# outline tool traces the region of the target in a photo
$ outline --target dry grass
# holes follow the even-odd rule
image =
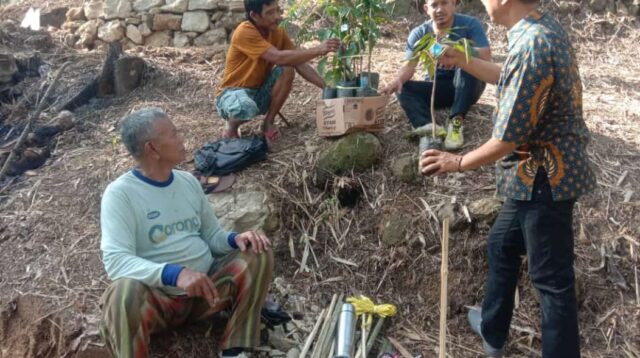
[[[326,193],[313,186],[314,168],[320,150],[331,142],[315,136],[314,103],[320,92],[299,79],[283,112],[292,125],[284,130],[283,149],[265,161],[239,174],[235,189],[254,183],[268,191],[280,214],[280,230],[273,236],[277,261],[276,274],[292,285],[294,293],[307,297],[308,306],[326,307],[334,293],[371,295],[377,301],[395,303],[399,309],[386,333],[416,354],[421,351],[427,357],[435,356],[437,350],[440,258],[439,227],[429,212],[455,197],[458,211],[473,200],[494,195],[492,167],[424,182],[420,187],[398,183],[388,167],[399,154],[416,151],[417,146],[400,138],[410,127],[397,103],[389,106],[387,128],[380,136],[385,153],[376,169],[353,176],[364,192],[356,209],[341,209],[330,191]],[[80,124],[58,137],[53,154],[46,166],[0,188],[0,298],[5,306],[11,297],[26,295],[41,298],[45,319],[63,316],[58,352],[74,348],[74,338],[81,349],[98,342],[95,329],[99,316],[98,299],[108,283],[100,259],[99,202],[105,186],[133,165],[122,147],[114,141],[118,120],[131,109],[158,104],[169,112],[184,137],[188,150],[193,153],[203,142],[218,137],[222,124],[213,107],[213,92],[222,72],[222,55],[200,49],[133,50],[151,65],[144,86],[127,97],[96,101],[75,111]],[[582,13],[565,22],[577,47],[583,79],[585,119],[593,134],[589,152],[598,173],[598,191],[580,201],[575,210],[576,255],[583,357],[640,357],[640,299],[637,292],[637,273],[640,232],[637,222],[640,212],[640,129],[637,124],[640,118],[640,61],[637,57],[638,23]],[[451,234],[449,259],[449,352],[452,357],[479,357],[480,343],[467,327],[465,305],[480,303],[486,267],[483,241],[489,228],[485,225],[462,225]],[[523,267],[509,348],[510,357],[540,357],[539,306]],[[62,48],[56,41],[44,58],[55,67],[69,59],[76,60],[66,81],[67,91],[59,92],[60,103],[100,68],[101,55]],[[395,22],[376,53],[375,69],[384,81],[389,80],[400,64],[406,32],[418,19]],[[491,85],[469,115],[466,151],[482,143],[490,132],[495,88]],[[163,354],[186,357],[212,357],[212,343],[198,335],[179,333],[158,348]],[[404,246],[383,247],[377,225],[387,213],[400,213],[411,220]],[[496,58],[505,58],[505,32],[490,26],[489,33]],[[19,46],[16,50],[28,50],[30,42],[0,41],[5,46]],[[256,123],[243,131],[258,131]]]

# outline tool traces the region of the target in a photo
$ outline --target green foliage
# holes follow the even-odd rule
[[[456,41],[450,40],[448,36],[446,36],[438,40],[433,33],[427,33],[415,44],[414,48],[413,57],[408,61],[416,61],[422,66],[424,70],[428,72],[430,78],[434,78],[437,64],[437,57],[434,53],[434,47],[438,44],[447,47],[451,47],[465,55],[466,62],[469,62],[469,58],[473,55],[472,41],[465,38],[462,38]],[[453,28],[447,31],[447,34],[453,33],[455,29]]]
[[[369,68],[371,54],[380,37],[380,25],[389,20],[393,8],[384,0],[301,0],[289,4],[285,28],[294,22],[300,27],[295,40],[299,43],[307,42],[313,40],[324,41],[331,38],[338,38],[343,44],[342,48],[333,55],[322,58],[318,64],[318,70],[328,84],[332,85],[341,80],[349,80],[354,78],[357,72],[355,67],[362,66],[362,59],[365,54],[369,54]],[[317,23],[325,25],[318,29]]]

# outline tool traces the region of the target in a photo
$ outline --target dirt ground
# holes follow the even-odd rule
[[[160,106],[169,113],[182,135],[191,154],[208,140],[219,138],[222,124],[214,109],[214,91],[222,73],[224,54],[208,49],[133,49],[128,52],[143,57],[149,65],[143,86],[126,97],[95,100],[74,112],[78,121],[74,128],[57,137],[51,157],[44,166],[3,183],[0,189],[0,357],[106,357],[97,333],[100,297],[109,282],[101,262],[99,219],[100,197],[107,184],[134,165],[117,139],[117,123],[128,111],[145,106]],[[389,166],[401,154],[417,151],[416,144],[403,139],[410,127],[397,102],[387,109],[386,128],[380,135],[385,154],[375,169],[353,176],[365,192],[354,209],[339,208],[332,192],[323,193],[311,184],[319,152],[331,142],[315,135],[315,101],[321,92],[299,78],[283,111],[291,126],[283,126],[284,139],[279,152],[270,155],[269,159],[238,174],[236,190],[255,183],[268,192],[280,216],[280,229],[272,235],[277,261],[275,274],[291,286],[291,293],[305,297],[308,315],[313,315],[313,308],[326,307],[334,293],[363,294],[398,306],[398,314],[391,319],[384,335],[395,338],[414,355],[436,356],[438,330],[440,259],[439,228],[424,205],[435,208],[455,197],[458,213],[464,204],[494,195],[494,176],[492,167],[450,176],[412,186],[395,180]],[[637,49],[640,33],[637,20],[582,13],[561,18],[570,32],[578,52],[584,88],[584,114],[593,138],[588,150],[598,177],[598,190],[578,203],[574,215],[576,264],[583,357],[640,357],[640,296],[638,292],[638,252],[640,248],[640,62]],[[476,223],[458,226],[451,234],[449,268],[448,346],[450,357],[480,357],[482,345],[466,325],[466,306],[481,302],[486,271],[485,244],[488,224]],[[0,10],[0,48],[18,53],[37,51],[54,70],[67,61],[72,61],[55,93],[56,103],[64,103],[99,71],[104,53],[80,51],[63,46],[60,32],[32,34],[9,24],[29,8],[23,3]],[[529,283],[524,264],[507,354],[511,357],[540,357],[540,312],[535,291]],[[183,357],[215,357],[215,342],[197,329],[181,328],[153,341],[156,356]],[[380,72],[382,83],[389,81],[401,62],[406,33],[422,19],[417,15],[385,27],[385,36],[375,54],[374,70]],[[467,118],[465,152],[481,144],[489,135],[496,88],[490,84]],[[389,248],[380,243],[379,221],[389,213],[399,213],[410,220],[405,244]],[[506,47],[505,31],[489,24],[488,31],[496,60],[504,59]],[[27,111],[18,104],[3,103],[14,124],[25,120]],[[42,2],[45,8],[78,4],[79,0]],[[312,254],[304,266],[300,262],[307,244]],[[258,132],[258,124],[250,124],[242,133]],[[483,11],[476,14],[487,21]]]

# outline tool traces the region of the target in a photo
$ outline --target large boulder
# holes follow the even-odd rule
[[[361,172],[371,168],[377,163],[382,155],[382,145],[376,136],[372,134],[363,132],[353,133],[339,139],[321,153],[316,168],[317,184],[323,188],[332,176],[346,174],[352,172]]]
[[[267,193],[256,189],[251,189],[243,192],[229,191],[211,194],[208,198],[214,209],[220,224],[225,230],[232,230],[236,232],[243,232],[249,230],[258,230],[267,233],[275,231],[278,227],[278,218],[275,212],[271,206],[269,197]]]
[[[162,6],[161,10],[165,12],[178,13],[184,13],[186,10],[187,12],[189,0],[169,0],[166,5]]]
[[[13,55],[9,54],[0,54],[0,83],[5,83],[13,81],[13,75],[18,72],[17,64]]]
[[[422,183],[422,178],[419,173],[418,162],[418,156],[412,153],[408,153],[399,156],[395,159],[391,165],[392,172],[399,180],[405,183],[412,184]]]
[[[204,11],[190,11],[184,13],[181,26],[182,31],[187,32],[197,32],[201,33],[207,31],[210,25],[209,18],[208,14]]]
[[[114,20],[106,23],[98,28],[98,38],[106,42],[113,42],[121,40],[124,36],[125,31],[123,27],[118,20]]]
[[[103,1],[99,0],[90,0],[84,4],[84,14],[87,19],[97,19],[104,16],[104,5]]]
[[[154,31],[175,30],[179,30],[182,20],[182,16],[174,14],[156,14],[153,19],[153,23],[152,27]]]
[[[164,5],[164,0],[135,0],[133,4],[133,7],[135,11],[140,12],[144,12],[156,7],[158,7],[162,5]]]
[[[128,17],[132,10],[132,6],[130,0],[106,0],[104,10],[106,20],[107,19],[115,19],[117,18],[124,19]]]
[[[227,38],[226,30],[221,28],[217,28],[208,31],[194,39],[194,45],[202,47],[205,46],[211,46],[220,44],[224,44],[226,42]]]
[[[171,46],[172,37],[171,36],[170,31],[161,31],[155,32],[145,38],[145,46],[152,47],[164,47]]]
[[[188,9],[189,10],[210,10],[217,9],[218,7],[218,0],[189,0]]]

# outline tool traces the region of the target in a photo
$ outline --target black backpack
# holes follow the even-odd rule
[[[206,144],[195,153],[194,158],[195,166],[198,171],[204,175],[224,175],[240,171],[252,164],[266,159],[268,150],[266,140],[262,137],[254,136],[250,138],[226,138],[211,142]]]

